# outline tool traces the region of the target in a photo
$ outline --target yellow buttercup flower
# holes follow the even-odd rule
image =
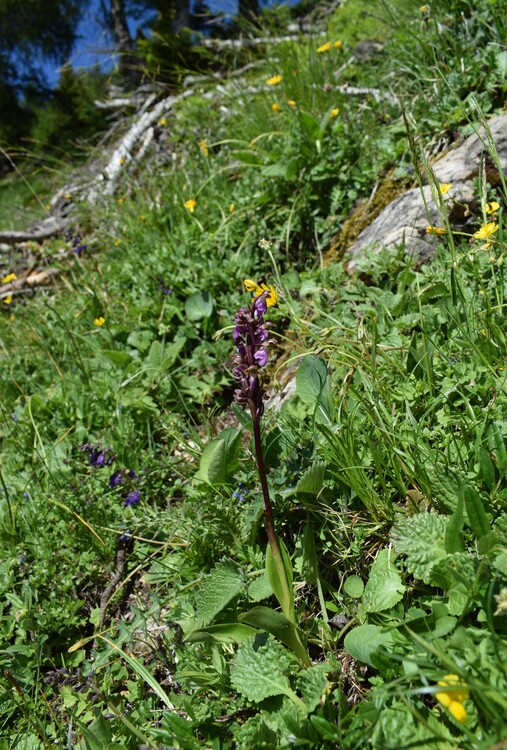
[[[287,101],[288,106],[292,107],[296,107],[296,101],[292,99],[291,99]]]
[[[235,205],[234,203],[230,203],[229,208],[229,213],[233,213],[235,209]]]
[[[428,234],[441,235],[445,235],[448,231],[444,228],[433,226],[427,226],[426,229],[426,233]]]
[[[282,111],[282,107],[277,103],[276,102],[271,105],[272,112],[278,113]]]
[[[1,279],[1,283],[4,284],[8,283],[17,279],[17,275],[14,273],[10,273],[5,276]]]
[[[3,303],[7,305],[10,305],[12,301],[12,294],[8,294],[3,300]]]
[[[266,84],[269,86],[273,86],[277,85],[283,80],[283,76],[279,74],[273,76],[266,80]]]
[[[103,326],[105,322],[105,318],[101,316],[101,317],[94,319],[93,324],[98,327],[102,327]]]
[[[166,126],[167,124],[167,122],[165,118],[163,118],[159,120],[158,125],[162,127]]]
[[[478,231],[473,234],[474,239],[485,239],[485,240],[489,239],[492,235],[498,231],[499,227],[497,223],[493,222],[489,222],[481,227]]]
[[[189,199],[183,204],[185,208],[186,208],[191,212],[189,213],[194,213],[195,208],[197,204],[196,200],[194,199]]]
[[[488,215],[496,212],[500,209],[500,205],[498,202],[494,201],[486,204],[485,209],[485,210]]]
[[[257,282],[251,279],[245,279],[243,283],[248,292],[255,292],[255,297],[259,297],[264,291],[269,291],[269,294],[266,299],[267,306],[270,307],[277,305],[278,294],[275,288],[271,284],[269,287],[264,283],[259,285]]]
[[[203,139],[201,139],[198,144],[201,151],[205,157],[209,157],[209,149],[206,143]]]
[[[334,42],[333,47],[336,49],[341,49],[343,45],[343,44],[340,40]]]
[[[316,49],[317,53],[323,53],[329,51],[331,48],[331,42],[326,42]]]
[[[456,720],[462,723],[466,722],[466,709],[462,704],[469,698],[469,692],[467,686],[458,675],[452,674],[447,674],[443,679],[438,682],[438,686],[445,688],[435,694],[436,700],[447,709]]]
[[[441,184],[440,185],[440,191],[442,195],[446,195],[452,187],[452,183],[443,183]]]
[[[340,111],[339,108],[333,108],[331,111],[330,116],[330,120],[334,119],[338,116]]]
[[[419,11],[425,20],[429,15],[429,6],[425,4],[419,7]]]

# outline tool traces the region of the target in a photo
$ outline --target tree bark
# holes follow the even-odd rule
[[[125,11],[125,4],[124,0],[110,0],[110,11],[112,23],[112,31],[115,42],[115,50],[119,57],[119,71],[122,78],[137,85],[141,77],[139,61],[135,53],[135,44],[130,34]]]

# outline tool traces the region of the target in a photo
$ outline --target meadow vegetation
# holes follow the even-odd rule
[[[507,336],[505,326],[506,182],[496,155],[497,180],[475,179],[475,199],[465,231],[453,234],[441,193],[443,218],[432,259],[423,265],[400,248],[366,251],[350,272],[342,259],[325,255],[349,214],[388,178],[410,187],[436,150],[468,135],[504,104],[507,87],[507,17],[505,2],[442,0],[428,8],[408,0],[346,1],[329,20],[328,36],[274,45],[233,88],[206,84],[159,125],[165,147],[138,168],[126,169],[118,193],[91,210],[83,205],[68,235],[32,249],[38,262],[62,268],[57,284],[30,297],[3,298],[1,305],[0,622],[0,744],[1,750],[159,748],[260,750],[264,748],[417,748],[485,750],[507,746],[507,675]],[[270,553],[254,436],[256,417],[234,399],[237,311],[267,297],[262,284],[276,289],[277,303],[262,312],[271,325],[255,369],[270,398],[260,419],[262,450],[282,564]],[[24,270],[14,251],[3,268],[3,280]]]

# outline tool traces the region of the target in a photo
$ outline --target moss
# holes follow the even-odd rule
[[[381,183],[368,199],[358,204],[343,224],[339,232],[333,239],[329,248],[324,257],[324,264],[327,265],[342,257],[343,255],[357,239],[360,233],[373,222],[390,203],[401,194],[413,186],[410,179],[395,179],[391,170],[385,177]]]

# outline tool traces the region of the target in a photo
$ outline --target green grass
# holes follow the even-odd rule
[[[1,335],[0,656],[0,748],[68,747],[89,750],[147,747],[259,749],[263,747],[487,749],[506,740],[507,432],[505,301],[505,185],[477,185],[477,210],[469,236],[442,236],[432,262],[417,268],[399,251],[367,252],[350,275],[339,261],[325,267],[322,257],[346,218],[389,169],[405,176],[418,156],[413,147],[478,121],[478,108],[491,113],[506,90],[501,64],[507,40],[502,11],[489,3],[445,2],[424,23],[416,3],[382,4],[359,25],[365,4],[348,1],[330,21],[329,40],[343,39],[343,48],[317,53],[322,39],[282,45],[231,94],[205,98],[206,89],[184,102],[167,126],[176,157],[124,175],[117,196],[90,212],[83,208],[71,232],[87,245],[80,258],[60,239],[43,245],[42,258],[63,271],[57,285],[4,307]],[[277,412],[269,408],[263,418],[263,443],[277,532],[290,554],[298,623],[313,666],[305,669],[294,654],[266,572],[263,503],[252,451],[251,421],[232,399],[233,316],[251,298],[242,289],[245,277],[274,283],[280,294],[279,306],[269,309],[272,331],[266,386],[295,377],[295,391]],[[402,98],[349,97],[327,86],[358,40],[373,36],[386,44],[380,59],[352,65],[350,82]],[[489,248],[471,235],[491,219],[500,225]],[[467,685],[466,698],[439,683],[449,673]],[[450,712],[434,695],[446,691],[458,700]],[[5,206],[21,200],[25,186],[15,182]],[[459,86],[445,83],[467,57]],[[497,220],[482,211],[490,201],[498,201]],[[275,73],[283,77],[276,87],[264,83]],[[129,493],[139,493],[139,503],[125,506]],[[402,108],[414,132],[405,134]]]

